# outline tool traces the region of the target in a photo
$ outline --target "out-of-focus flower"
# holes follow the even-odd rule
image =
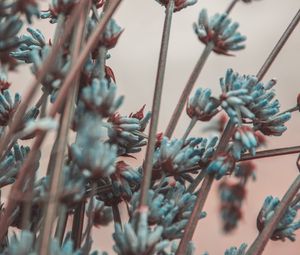
[[[256,168],[255,164],[251,161],[245,161],[247,162],[242,162],[237,164],[234,170],[234,176],[242,180],[242,183],[246,183],[249,178],[252,177],[253,180],[256,180],[255,169]]]
[[[207,173],[211,174],[215,174],[215,178],[218,180],[222,178],[225,175],[229,174],[234,170],[235,162],[231,155],[227,153],[223,153],[225,154],[220,154],[214,159],[210,162],[206,169]]]
[[[81,97],[87,109],[101,115],[103,118],[108,117],[114,114],[117,109],[119,108],[123,101],[124,97],[123,96],[116,98],[116,86],[114,83],[110,83],[105,79],[101,80],[101,81],[97,79],[93,79],[91,86],[84,88],[81,93]]]
[[[40,11],[39,13],[38,5],[36,0],[17,0],[16,2],[15,0],[11,7],[13,13],[18,13],[25,14],[26,18],[29,23],[32,23],[32,18],[33,16],[38,17],[40,16]]]
[[[291,114],[290,112],[286,112],[286,113],[276,115],[271,117],[267,120],[254,122],[254,129],[258,130],[264,134],[270,136],[270,135],[277,136],[281,136],[287,129],[286,125],[285,127],[285,122],[286,122],[291,118]]]
[[[245,150],[249,150],[252,155],[255,155],[258,144],[255,134],[252,128],[247,126],[239,126],[241,127],[237,127],[233,137],[234,137],[233,142],[231,149],[232,154],[235,159],[238,160],[241,158],[241,154],[245,152]]]
[[[112,221],[113,217],[112,212],[112,208],[107,206],[105,206],[104,202],[95,198],[93,198],[93,207],[92,211],[93,223],[96,227],[101,226],[105,226],[109,224]],[[88,215],[88,212],[87,213]]]
[[[9,244],[4,253],[4,254],[13,255],[27,254],[31,254],[35,255],[34,249],[34,245],[35,237],[33,233],[27,230],[22,230],[17,236],[14,232],[12,236],[11,236]]]
[[[188,102],[186,111],[190,118],[196,118],[197,120],[204,121],[208,121],[214,116],[218,113],[218,103],[215,99],[211,97],[211,90],[209,89],[204,89],[198,88],[200,89],[197,89],[194,96],[190,98],[189,102]]]
[[[49,8],[49,10],[41,12],[40,17],[43,19],[50,19],[50,23],[56,23],[59,15],[61,14],[65,15],[69,15],[74,7],[78,1],[79,0],[52,0],[52,2]]]
[[[190,193],[186,192],[186,188],[178,182],[176,182],[175,185],[164,187],[160,190],[154,190],[150,189],[148,192],[148,207],[149,205],[148,223],[151,225],[160,225],[164,227],[162,237],[170,240],[182,237],[184,229],[192,212],[196,198],[196,196]],[[132,215],[138,208],[139,204],[140,192],[135,192],[130,202],[131,206],[130,210]],[[199,215],[199,219],[203,218],[207,215],[203,212]]]
[[[175,241],[173,241],[171,245],[171,249],[170,252],[163,251],[162,254],[163,255],[176,255],[177,250],[179,245],[179,242]],[[193,242],[190,241],[187,246],[187,248],[185,252],[185,255],[195,255],[196,248]],[[209,255],[207,254],[201,254],[204,255]]]
[[[13,100],[9,91],[10,90],[5,90],[1,93],[0,94],[0,125],[3,126],[7,126],[9,122],[12,115],[13,115],[21,100],[21,98],[19,94],[17,92],[15,95],[14,100]]]
[[[292,241],[296,241],[296,236],[295,231],[300,228],[300,220],[296,221],[297,211],[300,207],[299,203],[295,204],[297,205],[289,206],[284,215],[281,219],[271,237],[272,240],[280,240],[285,241],[286,238]],[[270,196],[266,197],[266,198],[257,218],[257,227],[260,232],[262,231],[264,227],[268,222],[274,214],[275,211],[280,202],[278,198]]]
[[[146,146],[146,141],[141,133],[145,130],[147,124],[152,114],[149,112],[144,116],[143,112],[144,108],[137,112],[140,114],[132,114],[128,116],[122,116],[117,113],[113,114],[108,120],[111,126],[108,130],[109,141],[114,144],[118,145],[118,155],[126,155],[130,153],[135,153],[141,151],[141,147]]]
[[[241,210],[242,204],[245,198],[246,192],[244,185],[240,184],[241,183],[232,184],[225,181],[223,181],[219,186],[219,194],[221,202],[220,210],[220,214],[222,219],[223,229],[225,232],[229,232],[236,228],[237,225],[239,221],[242,217],[242,212]]]
[[[195,4],[196,2],[197,4],[197,0],[174,0],[174,12],[180,11],[181,10],[187,7]],[[166,7],[168,6],[169,2],[169,0],[156,0],[157,2]]]
[[[238,248],[236,247],[232,247],[226,250],[224,254],[225,255],[245,255],[246,253],[247,245],[248,244],[244,243]]]
[[[114,19],[110,19],[103,33],[101,38],[100,43],[101,46],[105,46],[108,49],[115,47],[120,36],[124,30],[118,25]]]
[[[228,51],[235,51],[240,50],[245,48],[245,45],[243,43],[246,39],[246,37],[237,32],[239,24],[235,22],[232,22],[230,18],[228,18],[226,14],[215,14],[213,17],[209,18],[206,9],[202,9],[199,15],[198,23],[194,23],[194,30],[200,41],[206,44],[211,42],[215,45],[213,49],[217,54],[231,55]]]
[[[2,18],[0,21],[0,52],[10,50],[18,46],[21,42],[17,35],[21,28],[23,24],[19,17],[15,16],[10,16],[6,18]]]
[[[152,254],[159,254],[159,252],[164,250],[165,248],[169,246],[169,240],[162,240],[163,226],[157,226],[152,229],[148,227],[147,212],[146,210],[135,214],[133,221],[124,225],[124,231],[122,231],[120,224],[116,224],[115,229],[115,233],[112,235],[115,241],[114,250],[120,255],[124,255],[131,254],[129,255]]]

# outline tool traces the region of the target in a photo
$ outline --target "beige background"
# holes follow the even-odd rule
[[[126,95],[126,100],[120,112],[126,114],[138,110],[143,104],[147,104],[147,109],[151,108],[152,97],[164,15],[164,9],[153,0],[127,0],[121,5],[116,17],[119,24],[125,29],[116,48],[111,51],[112,58],[108,62],[115,72],[119,93]],[[248,37],[246,50],[237,53],[235,57],[226,57],[212,54],[197,82],[196,86],[210,87],[216,94],[220,92],[218,81],[225,73],[226,69],[230,67],[243,74],[255,74],[259,69],[274,45],[300,6],[300,0],[261,0],[250,4],[238,3],[231,15],[234,20],[240,22],[240,32]],[[243,210],[245,215],[237,230],[232,234],[224,236],[221,230],[218,214],[218,198],[215,190],[210,194],[205,209],[208,214],[207,218],[199,223],[194,239],[197,249],[197,254],[207,251],[211,254],[223,254],[226,248],[235,245],[239,246],[243,242],[250,244],[254,239],[257,233],[255,225],[256,216],[265,197],[270,194],[281,197],[297,174],[297,169],[295,165],[296,155],[267,159],[257,160],[257,172],[258,180],[249,186],[247,197]],[[164,130],[185,83],[204,46],[197,39],[192,30],[192,23],[197,20],[200,9],[206,7],[210,15],[225,10],[230,0],[199,0],[196,5],[175,14],[173,20],[160,119],[159,130]],[[276,89],[278,97],[281,101],[283,110],[295,105],[295,99],[300,90],[300,25],[295,31],[270,70],[264,79],[277,78],[278,82]],[[292,146],[300,144],[300,113],[294,113],[292,120],[288,125],[288,130],[282,137],[269,139],[268,148],[276,148],[282,146]],[[269,242],[265,254],[300,254],[300,239],[293,243]],[[111,236],[106,229],[95,232],[96,238],[95,245],[109,251],[112,245]],[[24,68],[20,73],[15,75],[11,79],[20,92],[25,90],[30,76]],[[176,131],[176,136],[181,137],[188,123],[188,119],[185,115],[181,120]],[[37,24],[47,36],[51,36],[53,26],[44,21]],[[202,135],[201,130],[206,124],[198,123],[192,134],[198,136]],[[50,150],[52,140],[48,140],[44,147],[45,152]],[[42,5],[47,7],[47,1],[43,1]],[[141,161],[132,163],[138,165]]]

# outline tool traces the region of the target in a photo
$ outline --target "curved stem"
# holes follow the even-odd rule
[[[157,73],[155,87],[154,95],[152,105],[152,116],[150,122],[149,138],[146,151],[146,155],[144,165],[143,177],[142,181],[140,201],[140,206],[144,206],[147,205],[147,198],[149,186],[150,186],[152,170],[153,158],[154,148],[155,150],[156,136],[158,123],[161,98],[163,87],[168,47],[171,27],[172,17],[174,9],[174,0],[170,0],[168,5],[166,9],[166,13],[165,18],[160,52]]]
[[[282,199],[280,203],[276,209],[274,214],[265,226],[262,231],[257,237],[250,247],[249,248],[246,253],[246,255],[257,255],[262,254],[263,251],[265,247],[271,236],[275,230],[279,222],[284,215],[284,214],[292,201],[292,200],[299,190],[300,188],[300,175],[298,175]]]
[[[206,46],[203,51],[190,76],[188,81],[182,93],[174,111],[169,122],[166,130],[164,135],[169,138],[171,138],[184,108],[186,102],[194,86],[196,81],[200,74],[208,57],[212,51],[214,47],[214,43],[210,41]]]
[[[183,141],[185,141],[188,136],[195,125],[197,121],[197,120],[196,118],[192,118],[187,129],[186,130],[182,138]]]

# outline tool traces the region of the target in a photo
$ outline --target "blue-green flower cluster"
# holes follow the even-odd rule
[[[31,232],[27,230],[24,230],[20,232],[19,236],[17,236],[14,232],[10,239],[9,245],[7,247],[4,252],[4,254],[11,255],[30,254],[31,254],[35,255],[34,248],[35,236]]]
[[[108,117],[113,115],[123,102],[124,97],[123,96],[116,98],[116,86],[114,83],[110,83],[105,79],[100,80],[98,79],[93,79],[91,86],[86,87],[82,90],[81,94],[81,98],[85,105],[86,109],[102,116],[103,118]]]
[[[193,209],[196,198],[196,196],[190,193],[186,192],[186,188],[178,182],[173,186],[168,185],[168,186],[161,189],[149,190],[148,193],[148,207],[149,205],[148,223],[151,225],[160,225],[164,227],[162,236],[169,240],[180,238],[188,221],[190,215]],[[139,204],[140,192],[135,192],[130,202],[131,206],[130,210],[132,215],[138,208]],[[199,215],[199,219],[203,218],[207,215],[204,212]]]
[[[241,127],[237,127],[233,137],[233,141],[231,149],[231,152],[233,156],[236,160],[240,160],[242,153],[243,153],[247,150],[249,150],[252,155],[255,155],[256,151],[256,149],[258,146],[258,142],[256,138],[255,134],[252,128],[247,126],[239,126]]]
[[[285,122],[290,119],[290,113],[278,114],[280,105],[278,100],[273,100],[275,96],[275,93],[272,89],[276,82],[275,80],[270,80],[268,83],[264,84],[258,81],[257,77],[253,76],[242,76],[237,73],[234,73],[232,69],[228,69],[226,74],[225,79],[221,78],[220,83],[222,91],[222,95],[220,96],[221,106],[227,113],[231,119],[237,123],[241,123],[243,119],[249,119],[253,121],[254,130],[259,130],[266,135],[280,135],[287,129],[284,125]]]
[[[120,255],[125,255],[129,254],[133,255],[148,254],[150,255],[159,254],[159,252],[164,250],[165,248],[169,246],[169,241],[162,239],[163,230],[163,226],[157,226],[154,228],[149,228],[148,223],[147,217],[148,211],[140,211],[142,212],[137,212],[131,222],[124,225],[124,231],[118,223],[115,227],[115,233],[112,235],[115,241],[114,250]]]
[[[230,17],[227,17],[226,13],[222,14],[216,14],[209,19],[206,9],[202,9],[199,15],[198,22],[194,24],[194,30],[200,41],[206,44],[211,43],[215,44],[214,45],[213,51],[219,54],[230,55],[229,51],[237,51],[245,48],[245,45],[243,43],[246,39],[246,37],[242,35],[237,31],[239,24],[231,21]]]
[[[224,153],[226,154],[221,154],[219,155],[210,162],[206,169],[207,173],[212,174],[214,174],[216,179],[218,180],[222,178],[225,175],[229,174],[233,171],[235,166],[235,162],[231,155],[227,153],[228,154]]]
[[[11,11],[12,13],[17,14],[17,13],[24,14],[26,18],[28,23],[32,23],[32,19],[34,16],[39,18],[40,14],[38,7],[37,1],[35,0],[15,0],[17,1],[12,1],[14,2],[10,5]]]
[[[225,255],[244,255],[246,254],[247,244],[243,243],[239,248],[235,247],[232,247],[226,250],[224,254]]]
[[[109,118],[108,123],[112,125],[108,129],[109,142],[118,145],[118,154],[121,155],[127,155],[127,154],[140,152],[142,147],[146,145],[146,141],[144,136],[142,133],[145,129],[151,117],[151,113],[149,111],[145,116],[143,112],[144,106],[141,110],[134,114],[128,116],[121,116],[120,114],[116,113]]]
[[[112,208],[107,206],[105,206],[104,202],[95,198],[93,198],[93,206],[92,211],[93,223],[96,227],[101,226],[105,226],[109,224],[112,220],[113,219]],[[89,216],[89,212],[87,212],[87,216]]]
[[[188,102],[186,111],[190,118],[194,118],[201,121],[208,121],[214,116],[218,113],[218,105],[219,107],[217,100],[211,97],[211,90],[209,89],[204,89],[198,88],[196,91],[194,96],[190,98],[189,102]]]
[[[226,232],[229,232],[236,228],[239,221],[242,217],[241,207],[245,198],[246,192],[244,185],[240,183],[232,184],[225,181],[223,181],[220,185],[218,189],[219,189],[219,194],[221,203],[220,210],[221,217],[223,226],[223,230]]]
[[[272,240],[280,240],[285,241],[286,238],[292,241],[296,241],[296,236],[295,231],[300,228],[300,220],[296,221],[297,211],[300,207],[299,203],[294,204],[296,205],[289,206],[287,210],[281,219],[271,237]],[[278,198],[270,196],[266,197],[266,198],[257,218],[257,227],[259,231],[262,231],[264,227],[274,214],[275,211],[280,202]]]
[[[197,4],[197,0],[174,0],[174,12],[180,11],[181,10],[187,7],[195,4],[196,2]],[[169,5],[169,0],[156,0],[157,2],[166,7],[167,7],[168,3]]]
[[[9,152],[9,153],[6,157],[0,164],[0,186],[1,188],[14,182],[20,167],[21,166],[30,150],[29,147],[20,146],[16,143],[13,147],[13,150]],[[38,158],[33,167],[37,169],[38,168],[38,164],[39,158]]]
[[[4,90],[4,91],[0,93],[0,126],[7,126],[13,113],[17,110],[16,109],[20,103],[21,99],[20,95],[17,92],[15,95],[13,100],[12,97],[9,91],[10,90]]]

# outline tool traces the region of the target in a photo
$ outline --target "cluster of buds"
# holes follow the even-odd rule
[[[196,2],[197,4],[197,0],[173,0],[174,2],[174,12],[177,12],[187,7],[195,4]],[[166,7],[169,5],[170,0],[156,0],[157,2]]]
[[[112,221],[113,217],[112,212],[112,208],[107,206],[105,206],[104,202],[95,198],[93,198],[93,205],[92,212],[93,222],[94,226],[98,227],[101,226],[105,226],[109,224]],[[89,212],[87,211],[86,213],[89,218]]]
[[[211,97],[211,90],[209,89],[204,89],[198,88],[200,89],[197,89],[194,96],[190,98],[189,102],[188,102],[186,111],[189,117],[193,119],[194,118],[201,121],[208,121],[214,116],[218,113],[218,105],[219,107],[217,100]]]
[[[232,184],[225,181],[223,181],[219,186],[219,194],[221,202],[220,212],[222,221],[223,223],[223,229],[225,232],[229,232],[234,229],[235,229],[239,221],[242,217],[242,213],[241,209],[243,202],[245,198],[246,192],[244,185],[240,184],[241,183]]]
[[[107,117],[112,116],[120,106],[122,103],[124,98],[123,96],[116,98],[116,86],[114,83],[110,83],[105,79],[100,80],[98,79],[93,79],[91,86],[86,87],[82,90],[81,94],[81,98],[87,110],[94,112],[104,118]]]
[[[245,255],[246,253],[247,245],[248,244],[244,243],[242,244],[241,244],[239,248],[235,247],[232,247],[226,250],[224,255]]]
[[[119,254],[129,254],[133,255],[148,254],[158,254],[166,248],[168,247],[170,242],[167,240],[162,239],[163,230],[163,226],[157,226],[153,229],[149,228],[147,216],[148,212],[142,208],[140,212],[136,212],[131,222],[124,225],[124,230],[122,230],[121,226],[118,224],[115,225],[115,232],[113,235],[115,242],[113,249]]]
[[[300,207],[300,202],[289,206],[285,213],[276,227],[271,237],[272,240],[280,240],[284,241],[286,238],[292,241],[295,241],[295,231],[300,228],[300,220],[296,221],[297,211]],[[275,211],[280,202],[280,199],[270,196],[265,199],[263,206],[260,211],[257,218],[257,227],[260,232],[262,231],[264,227],[274,214]]]
[[[234,170],[235,166],[235,161],[232,156],[228,153],[222,153],[218,155],[217,155],[215,159],[212,160],[209,164],[206,169],[207,173],[212,174],[214,174],[216,179],[218,180],[222,178],[224,175],[228,175],[229,174]]]
[[[142,132],[144,131],[149,121],[151,116],[150,112],[144,115],[144,105],[139,111],[134,114],[130,114],[129,116],[122,116],[118,113],[113,114],[108,120],[108,123],[112,125],[108,129],[109,141],[114,144],[118,145],[118,155],[127,155],[130,153],[136,153],[140,151],[142,147],[146,145],[145,137]]]
[[[258,142],[256,138],[255,134],[252,128],[247,126],[239,126],[241,127],[237,127],[233,137],[233,143],[231,149],[232,154],[235,159],[238,160],[241,158],[241,154],[244,153],[245,150],[249,150],[252,155],[255,155],[256,151],[256,149],[258,146]]]
[[[164,227],[162,236],[166,239],[171,240],[175,239],[180,238],[191,214],[195,203],[196,197],[195,195],[188,192],[186,192],[186,188],[178,182],[175,182],[175,184],[164,187],[160,189],[149,190],[147,195],[149,208],[148,221],[148,225],[160,225]],[[130,202],[131,207],[130,211],[132,215],[138,208],[139,204],[140,192],[136,192],[132,198]],[[199,215],[199,219],[204,218],[207,214],[203,212]]]
[[[14,100],[13,100],[9,91],[10,90],[4,90],[4,91],[0,93],[0,126],[7,126],[9,122],[12,115],[13,115],[17,108],[20,103],[21,99],[20,95],[17,92],[15,95]]]
[[[241,44],[246,40],[246,37],[237,32],[238,27],[238,23],[234,22],[234,23],[228,18],[226,14],[216,14],[211,18],[209,18],[206,9],[202,9],[199,15],[198,23],[194,23],[194,30],[200,41],[204,43],[204,44],[213,43],[214,46],[213,51],[219,54],[230,55],[229,51],[237,51],[245,48],[245,44]]]

